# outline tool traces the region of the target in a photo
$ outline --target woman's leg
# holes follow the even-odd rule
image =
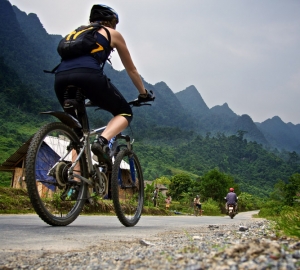
[[[128,122],[126,118],[120,115],[117,115],[110,120],[105,129],[102,133],[101,136],[109,140],[113,137],[120,133],[122,131],[128,126]]]
[[[118,134],[122,131],[128,126],[131,121],[133,116],[132,111],[130,106],[122,95],[114,85],[104,76],[99,80],[103,83],[100,85],[99,89],[96,90],[92,88],[87,88],[86,93],[87,97],[95,104],[105,110],[109,112],[114,116],[109,122],[106,127],[106,129],[102,132],[101,136],[107,140],[109,140]]]

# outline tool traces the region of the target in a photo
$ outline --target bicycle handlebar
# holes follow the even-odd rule
[[[136,99],[129,102],[127,103],[130,105],[134,107],[139,107],[147,105],[151,106],[151,104],[147,102],[149,102],[151,101],[144,101],[139,100],[139,98]],[[93,104],[90,100],[87,100],[85,103],[85,107],[97,107],[97,106]],[[152,100],[153,102],[155,100],[155,96],[154,95],[152,91],[151,92],[153,95],[151,102]],[[99,109],[101,109],[100,106]]]
[[[133,106],[134,107],[139,107],[147,105],[151,106],[151,104],[146,102],[138,101],[140,100],[137,99],[133,100],[129,102],[128,103],[128,104]],[[86,107],[97,107],[97,106],[91,103],[89,99],[85,104]],[[97,109],[101,109],[100,107]]]
[[[142,101],[142,99],[138,98],[132,101],[128,102],[128,104],[133,106],[138,107],[142,106],[147,105],[151,106],[152,105],[146,102],[154,101],[155,100],[155,96],[152,90],[148,91],[146,89],[147,93],[147,98],[145,98],[149,100],[145,101]]]
[[[142,102],[137,99],[134,100],[129,102],[128,103],[128,104],[134,106],[134,107],[138,107],[142,106],[147,105],[151,106],[151,104],[144,102]]]

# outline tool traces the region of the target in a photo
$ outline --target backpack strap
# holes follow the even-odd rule
[[[96,23],[99,25],[99,29],[98,30],[102,28],[104,29],[107,35],[109,43],[109,47],[111,48],[110,50],[108,50],[104,48],[105,51],[107,55],[107,57],[102,66],[102,70],[103,69],[106,62],[107,61],[111,63],[110,59],[108,58],[112,50],[112,49],[110,45],[111,41],[111,35],[108,29],[104,26],[99,23]],[[97,55],[95,55],[93,56],[97,59],[99,63],[101,62],[100,59],[98,59]]]
[[[60,62],[58,65],[54,67],[51,71],[47,70],[43,70],[44,74],[45,73],[55,74],[55,70],[56,71],[60,64]]]
[[[108,38],[109,44],[110,46],[111,41],[111,37],[110,33],[108,29],[102,25],[101,27],[106,31]]]

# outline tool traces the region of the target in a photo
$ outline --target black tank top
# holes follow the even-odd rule
[[[63,60],[60,64],[56,71],[56,73],[77,68],[90,68],[100,70],[102,70],[105,62],[110,54],[110,53],[112,49],[110,46],[109,41],[101,34],[97,32],[97,43],[99,43],[104,49],[104,50],[97,52],[97,59],[92,55],[84,55],[79,57],[66,60]],[[102,62],[103,63],[99,63],[98,59]]]

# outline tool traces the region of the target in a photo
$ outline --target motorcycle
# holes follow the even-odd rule
[[[228,210],[227,214],[229,215],[232,220],[237,213],[236,205],[232,204],[228,204]],[[227,197],[224,197],[225,201],[227,201],[226,198]],[[237,198],[238,200],[238,197]]]
[[[235,206],[236,205],[230,204],[228,206],[228,215],[229,215],[232,220],[235,215],[236,215]]]

